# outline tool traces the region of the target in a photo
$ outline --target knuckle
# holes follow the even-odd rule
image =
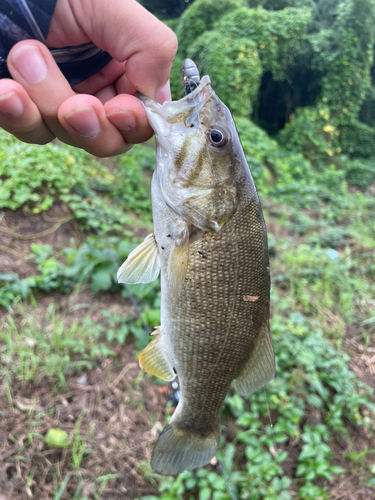
[[[171,65],[177,51],[178,43],[175,33],[168,27],[159,21],[155,27],[154,26],[153,36],[149,37],[149,32],[146,33],[143,39],[142,52],[146,53],[160,64],[167,66]]]
[[[163,31],[162,36],[160,40],[160,44],[158,48],[160,54],[163,55],[165,60],[169,62],[173,60],[177,51],[178,45],[178,41],[176,36],[174,32],[170,28],[163,24]]]

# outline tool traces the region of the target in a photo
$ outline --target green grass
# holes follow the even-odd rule
[[[83,321],[74,321],[69,325],[67,319],[55,314],[53,303],[48,308],[44,317],[40,318],[37,313],[27,313],[20,308],[18,309],[20,316],[16,320],[9,314],[2,326],[0,333],[0,354],[1,364],[0,373],[7,381],[38,384],[44,377],[58,381],[61,386],[65,386],[65,374],[70,370],[80,371],[84,367],[91,364],[97,350],[97,339],[90,326]]]

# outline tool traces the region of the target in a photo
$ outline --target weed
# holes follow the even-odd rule
[[[16,209],[22,207],[27,211],[36,214],[47,210],[53,205],[56,196],[69,207],[82,229],[98,229],[102,232],[114,231],[122,235],[125,226],[133,225],[135,219],[125,211],[137,212],[150,222],[150,181],[145,182],[144,169],[153,169],[155,162],[153,149],[146,147],[136,146],[132,155],[121,156],[120,163],[114,163],[108,168],[98,162],[85,152],[63,144],[58,145],[50,144],[41,148],[34,145],[24,144],[2,131],[0,137],[0,208]]]
[[[23,383],[30,382],[36,383],[45,377],[58,380],[61,386],[65,386],[65,375],[69,369],[80,371],[83,367],[92,365],[98,353],[103,354],[100,345],[96,344],[90,325],[84,322],[74,321],[69,325],[64,317],[59,316],[55,312],[53,304],[51,303],[44,318],[38,318],[36,314],[29,314],[19,306],[19,317],[17,321],[8,314],[0,331],[0,355],[1,363],[0,374],[7,380],[18,381]]]

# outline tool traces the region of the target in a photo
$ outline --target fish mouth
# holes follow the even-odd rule
[[[199,96],[202,92],[206,86],[211,84],[211,81],[208,75],[202,76],[202,78],[196,88],[190,93],[186,95],[180,99],[176,101],[165,101],[162,105],[158,103],[149,97],[145,96],[138,92],[136,92],[135,97],[142,101],[143,104],[148,106],[155,105],[161,109],[165,107],[168,107],[172,105],[177,105],[182,106],[180,105],[188,104]],[[213,92],[211,88],[211,93]]]
[[[157,103],[156,101],[137,92],[135,96],[142,102],[150,124],[158,138],[162,142],[164,142],[162,138],[167,139],[172,127],[180,122],[184,128],[189,127],[191,122],[195,119],[206,102],[214,92],[211,87],[211,81],[208,75],[204,75],[197,87],[189,94],[176,101],[167,101],[162,104]]]

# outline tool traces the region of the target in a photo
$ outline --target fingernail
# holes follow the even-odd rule
[[[13,62],[21,76],[30,84],[35,84],[43,80],[47,75],[48,70],[44,59],[37,47],[31,46],[27,47],[23,47],[16,51],[13,57]]]
[[[23,105],[21,100],[14,90],[1,96],[0,97],[0,113],[8,118],[18,118],[22,114],[23,110]]]
[[[72,128],[80,135],[84,137],[90,138],[94,138],[100,131],[100,123],[97,115],[95,111],[92,107],[79,107],[69,113],[64,117]]]
[[[155,93],[155,99],[159,104],[163,104],[166,101],[171,101],[171,97],[170,84],[169,79],[168,82]]]
[[[113,124],[123,132],[128,132],[136,128],[136,120],[134,114],[131,112],[122,110],[118,110],[113,110],[108,113],[107,116]]]

